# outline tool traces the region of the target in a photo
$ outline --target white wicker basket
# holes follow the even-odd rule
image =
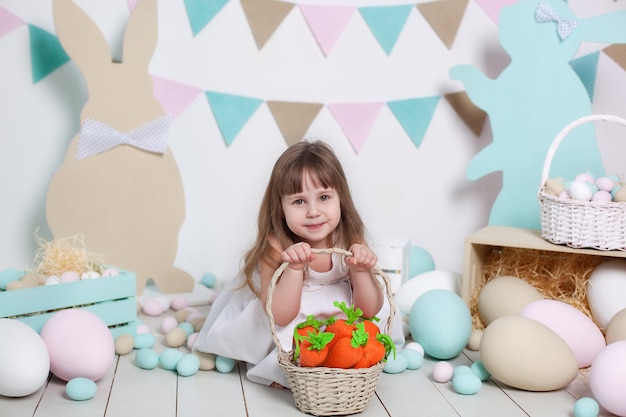
[[[552,160],[559,145],[568,133],[580,125],[591,122],[602,121],[620,124],[626,126],[626,120],[616,116],[599,114],[582,117],[567,125],[555,138],[548,151],[544,164],[538,196],[541,208],[541,234],[544,239],[556,244],[562,244],[575,248],[593,248],[601,250],[626,250],[626,203],[620,202],[603,202],[581,201],[560,198],[546,190],[546,185]]]

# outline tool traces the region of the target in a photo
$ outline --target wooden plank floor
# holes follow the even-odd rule
[[[306,415],[297,411],[290,391],[271,388],[252,383],[245,378],[245,365],[240,364],[230,374],[222,374],[215,371],[201,371],[191,377],[180,377],[174,372],[162,369],[144,370],[134,365],[134,352],[117,358],[109,373],[97,383],[98,389],[96,396],[90,400],[79,402],[68,399],[65,394],[65,383],[54,376],[38,391],[30,396],[19,398],[0,397],[0,417],[125,417],[134,416],[167,417],[219,416],[231,417],[273,417]],[[485,381],[477,395],[461,395],[456,393],[450,383],[435,383],[431,376],[436,360],[426,359],[420,369],[406,371],[399,374],[382,374],[376,392],[365,411],[359,415],[366,417],[412,417],[416,416],[449,417],[457,416],[466,417],[572,417],[576,398],[592,396],[583,373],[565,389],[546,393],[535,393],[513,389],[493,380]],[[140,316],[158,338],[154,349],[158,352],[164,349],[163,336],[157,329],[164,316],[157,317]],[[479,352],[465,351],[451,362],[453,366],[468,365],[479,358]],[[603,410],[600,415],[606,417],[612,415]]]

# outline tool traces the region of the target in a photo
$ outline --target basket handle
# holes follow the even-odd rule
[[[289,262],[283,262],[275,272],[271,279],[268,290],[265,306],[266,312],[269,318],[271,331],[274,342],[279,351],[284,351],[276,332],[274,319],[271,308],[273,295],[278,279],[289,265]],[[385,273],[376,265],[371,269],[374,274],[379,276],[383,279],[385,294],[389,302],[390,308],[390,312],[385,329],[385,334],[390,335],[392,325],[392,321],[395,314],[396,310],[393,300],[393,293],[392,293],[390,280],[387,274]],[[312,248],[311,252],[318,254],[338,253],[347,257],[354,255],[349,251],[338,248],[320,249]]]
[[[617,116],[604,114],[595,114],[582,117],[570,123],[564,127],[554,139],[547,153],[543,168],[541,179],[540,189],[547,181],[552,160],[560,143],[568,133],[577,127],[588,122],[601,121],[606,121],[621,124],[626,126],[626,119]]]

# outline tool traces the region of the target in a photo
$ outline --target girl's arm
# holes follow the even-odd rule
[[[371,268],[375,266],[377,261],[377,257],[371,249],[364,245],[358,244],[353,244],[350,249],[354,256],[346,258],[346,263],[350,270],[350,280],[352,288],[352,299],[354,305],[362,310],[365,317],[373,317],[381,310],[384,300],[382,290],[371,272]]]

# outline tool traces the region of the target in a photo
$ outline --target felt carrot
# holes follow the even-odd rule
[[[346,369],[351,368],[363,357],[363,347],[368,343],[369,335],[365,330],[363,323],[359,323],[353,331],[351,337],[342,337],[331,347],[329,347],[329,352],[324,366],[335,368],[342,368]]]
[[[376,321],[380,321],[379,317],[375,317],[368,319],[364,319],[363,322],[365,329],[368,333],[369,334],[371,339],[377,338],[376,337],[376,335],[380,333],[380,330],[378,326],[375,322]]]
[[[392,350],[395,358],[395,346],[392,340],[388,335],[382,334],[377,334],[375,338],[371,338],[363,348],[363,358],[352,367],[355,368],[368,368],[382,361],[386,360]]]
[[[333,315],[325,322],[326,326],[325,331],[335,334],[335,338],[331,343],[330,350],[337,343],[340,338],[345,337],[351,337],[352,333],[355,329],[355,322],[362,317],[362,310],[359,308],[355,308],[354,305],[348,307],[345,302],[338,303],[336,300],[333,304],[337,307],[346,315],[346,319],[336,319]]]
[[[306,320],[296,325],[294,329],[293,343],[293,347],[296,351],[299,349],[298,342],[298,336],[307,336],[309,332],[318,333],[323,323],[318,320],[312,315],[308,315]]]
[[[303,338],[300,347],[299,356],[300,366],[305,367],[310,367],[321,366],[326,360],[328,353],[328,344],[334,337],[333,333],[323,332],[314,333],[309,331],[309,335]]]

